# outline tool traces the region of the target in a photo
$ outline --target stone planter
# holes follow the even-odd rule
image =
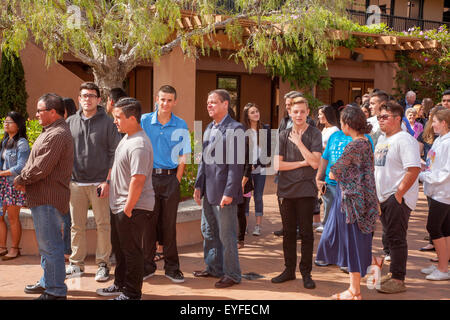
[[[203,240],[202,238],[200,226],[201,214],[201,206],[198,206],[193,199],[180,202],[178,209],[177,222],[177,243],[179,247],[199,243]],[[26,208],[22,208],[20,214],[20,219],[22,226],[22,237],[20,245],[22,254],[29,255],[38,255],[39,253],[37,242],[35,235],[34,226],[32,218],[31,210]],[[92,211],[90,209],[88,212],[87,228],[86,232],[88,247],[88,255],[95,255],[96,243],[96,225],[94,216]],[[8,217],[6,216],[5,220],[8,226],[8,247],[11,245],[9,227]]]

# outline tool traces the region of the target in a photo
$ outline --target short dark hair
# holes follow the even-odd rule
[[[64,98],[63,97],[63,102],[65,110],[67,114],[67,118],[68,117],[72,115],[75,114],[77,109],[74,100],[71,98],[66,98],[68,97]]]
[[[228,101],[228,106],[231,106],[231,99],[230,95],[228,91],[224,89],[216,89],[209,92],[208,95],[209,96],[213,94],[217,94],[219,97],[221,101],[221,102]]]
[[[65,109],[63,100],[59,95],[52,93],[47,93],[42,96],[37,100],[39,101],[43,101],[45,104],[47,109],[55,109],[55,110],[60,116],[64,117]]]
[[[394,115],[399,116],[402,120],[404,115],[404,110],[402,106],[400,104],[393,100],[390,100],[385,103],[382,104],[380,110],[385,110],[390,112]]]
[[[377,98],[381,101],[379,102],[389,101],[389,96],[385,91],[377,89],[375,92],[375,90],[370,94],[370,98],[375,97],[379,97]]]
[[[129,97],[124,97],[126,98],[121,98],[119,101],[114,104],[114,108],[118,108],[122,109],[123,113],[125,114],[126,118],[133,116],[135,117],[138,123],[140,123],[141,115],[141,104],[137,99]]]
[[[347,105],[341,112],[341,121],[346,124],[351,128],[359,133],[363,133],[366,134],[370,133],[372,129],[372,125],[368,122],[364,113],[360,107],[351,105]]]
[[[448,89],[444,91],[442,96],[449,95],[450,95],[450,89]]]
[[[176,90],[175,88],[169,85],[162,85],[158,91],[158,95],[160,91],[161,92],[170,94],[173,94],[175,100],[177,99],[177,95]]]
[[[95,90],[97,94],[97,97],[100,97],[100,92],[99,88],[95,83],[91,82],[85,82],[81,84],[79,91],[81,92],[83,89],[88,90]]]
[[[121,88],[119,87],[115,87],[117,88],[113,88],[109,91],[108,96],[114,103],[118,101],[122,98],[127,97],[127,95],[125,91]]]

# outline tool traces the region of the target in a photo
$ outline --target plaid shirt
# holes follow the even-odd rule
[[[74,154],[73,140],[68,126],[62,117],[49,125],[44,127],[41,133],[33,145],[30,156],[20,175],[16,177],[15,182],[20,185],[25,185],[27,201],[28,207],[32,208],[43,205],[50,205],[54,207],[62,214],[67,214],[69,211],[70,191],[69,186],[73,166]]]

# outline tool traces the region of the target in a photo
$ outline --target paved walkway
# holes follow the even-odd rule
[[[168,299],[173,300],[185,299],[190,300],[224,299],[237,300],[313,300],[328,299],[332,294],[346,290],[350,278],[335,266],[323,267],[313,267],[312,275],[318,287],[314,290],[308,290],[303,288],[300,274],[297,269],[297,280],[279,284],[271,284],[270,279],[280,273],[284,267],[282,247],[282,239],[273,235],[273,231],[281,229],[281,220],[278,210],[273,179],[268,177],[264,199],[265,214],[263,221],[262,236],[256,237],[248,234],[244,248],[239,250],[242,273],[254,272],[265,277],[257,280],[242,280],[241,284],[225,289],[215,289],[214,284],[217,279],[211,278],[199,279],[193,277],[192,271],[204,269],[202,244],[179,248],[181,267],[187,281],[181,284],[175,284],[164,277],[163,262],[158,262],[158,269],[155,276],[145,281],[143,287],[143,299],[156,300]],[[435,252],[419,252],[419,248],[425,245],[427,209],[426,198],[421,194],[417,209],[411,216],[408,235],[409,253],[407,269],[407,291],[399,294],[389,295],[382,294],[373,289],[368,289],[364,278],[362,282],[362,295],[364,299],[372,300],[383,299],[389,300],[424,299],[450,299],[450,281],[433,282],[425,280],[425,276],[420,273],[420,269],[431,264],[429,259],[435,256]],[[25,285],[35,283],[41,276],[40,258],[36,256],[23,256],[17,259],[5,262],[0,261],[0,299],[34,299],[37,295],[27,295],[23,291]],[[107,298],[96,295],[95,289],[111,285],[113,280],[100,284],[94,280],[96,269],[94,258],[90,256],[87,260],[85,274],[80,278],[65,281],[69,288],[68,299],[88,300],[104,300]],[[378,223],[373,245],[373,252],[378,255],[382,254],[381,235],[381,224]],[[315,255],[321,234],[315,233]],[[253,230],[254,217],[250,217],[249,230]],[[383,274],[388,273],[388,264],[384,264]]]

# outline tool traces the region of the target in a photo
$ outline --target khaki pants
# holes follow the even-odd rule
[[[72,222],[71,233],[71,238],[72,254],[69,259],[70,263],[80,266],[84,266],[84,260],[87,254],[86,228],[89,205],[91,203],[96,224],[97,232],[96,257],[96,264],[103,263],[109,264],[109,257],[111,253],[111,231],[109,198],[98,198],[96,190],[97,186],[79,186],[73,182],[70,185],[71,194],[70,201],[70,209]]]

